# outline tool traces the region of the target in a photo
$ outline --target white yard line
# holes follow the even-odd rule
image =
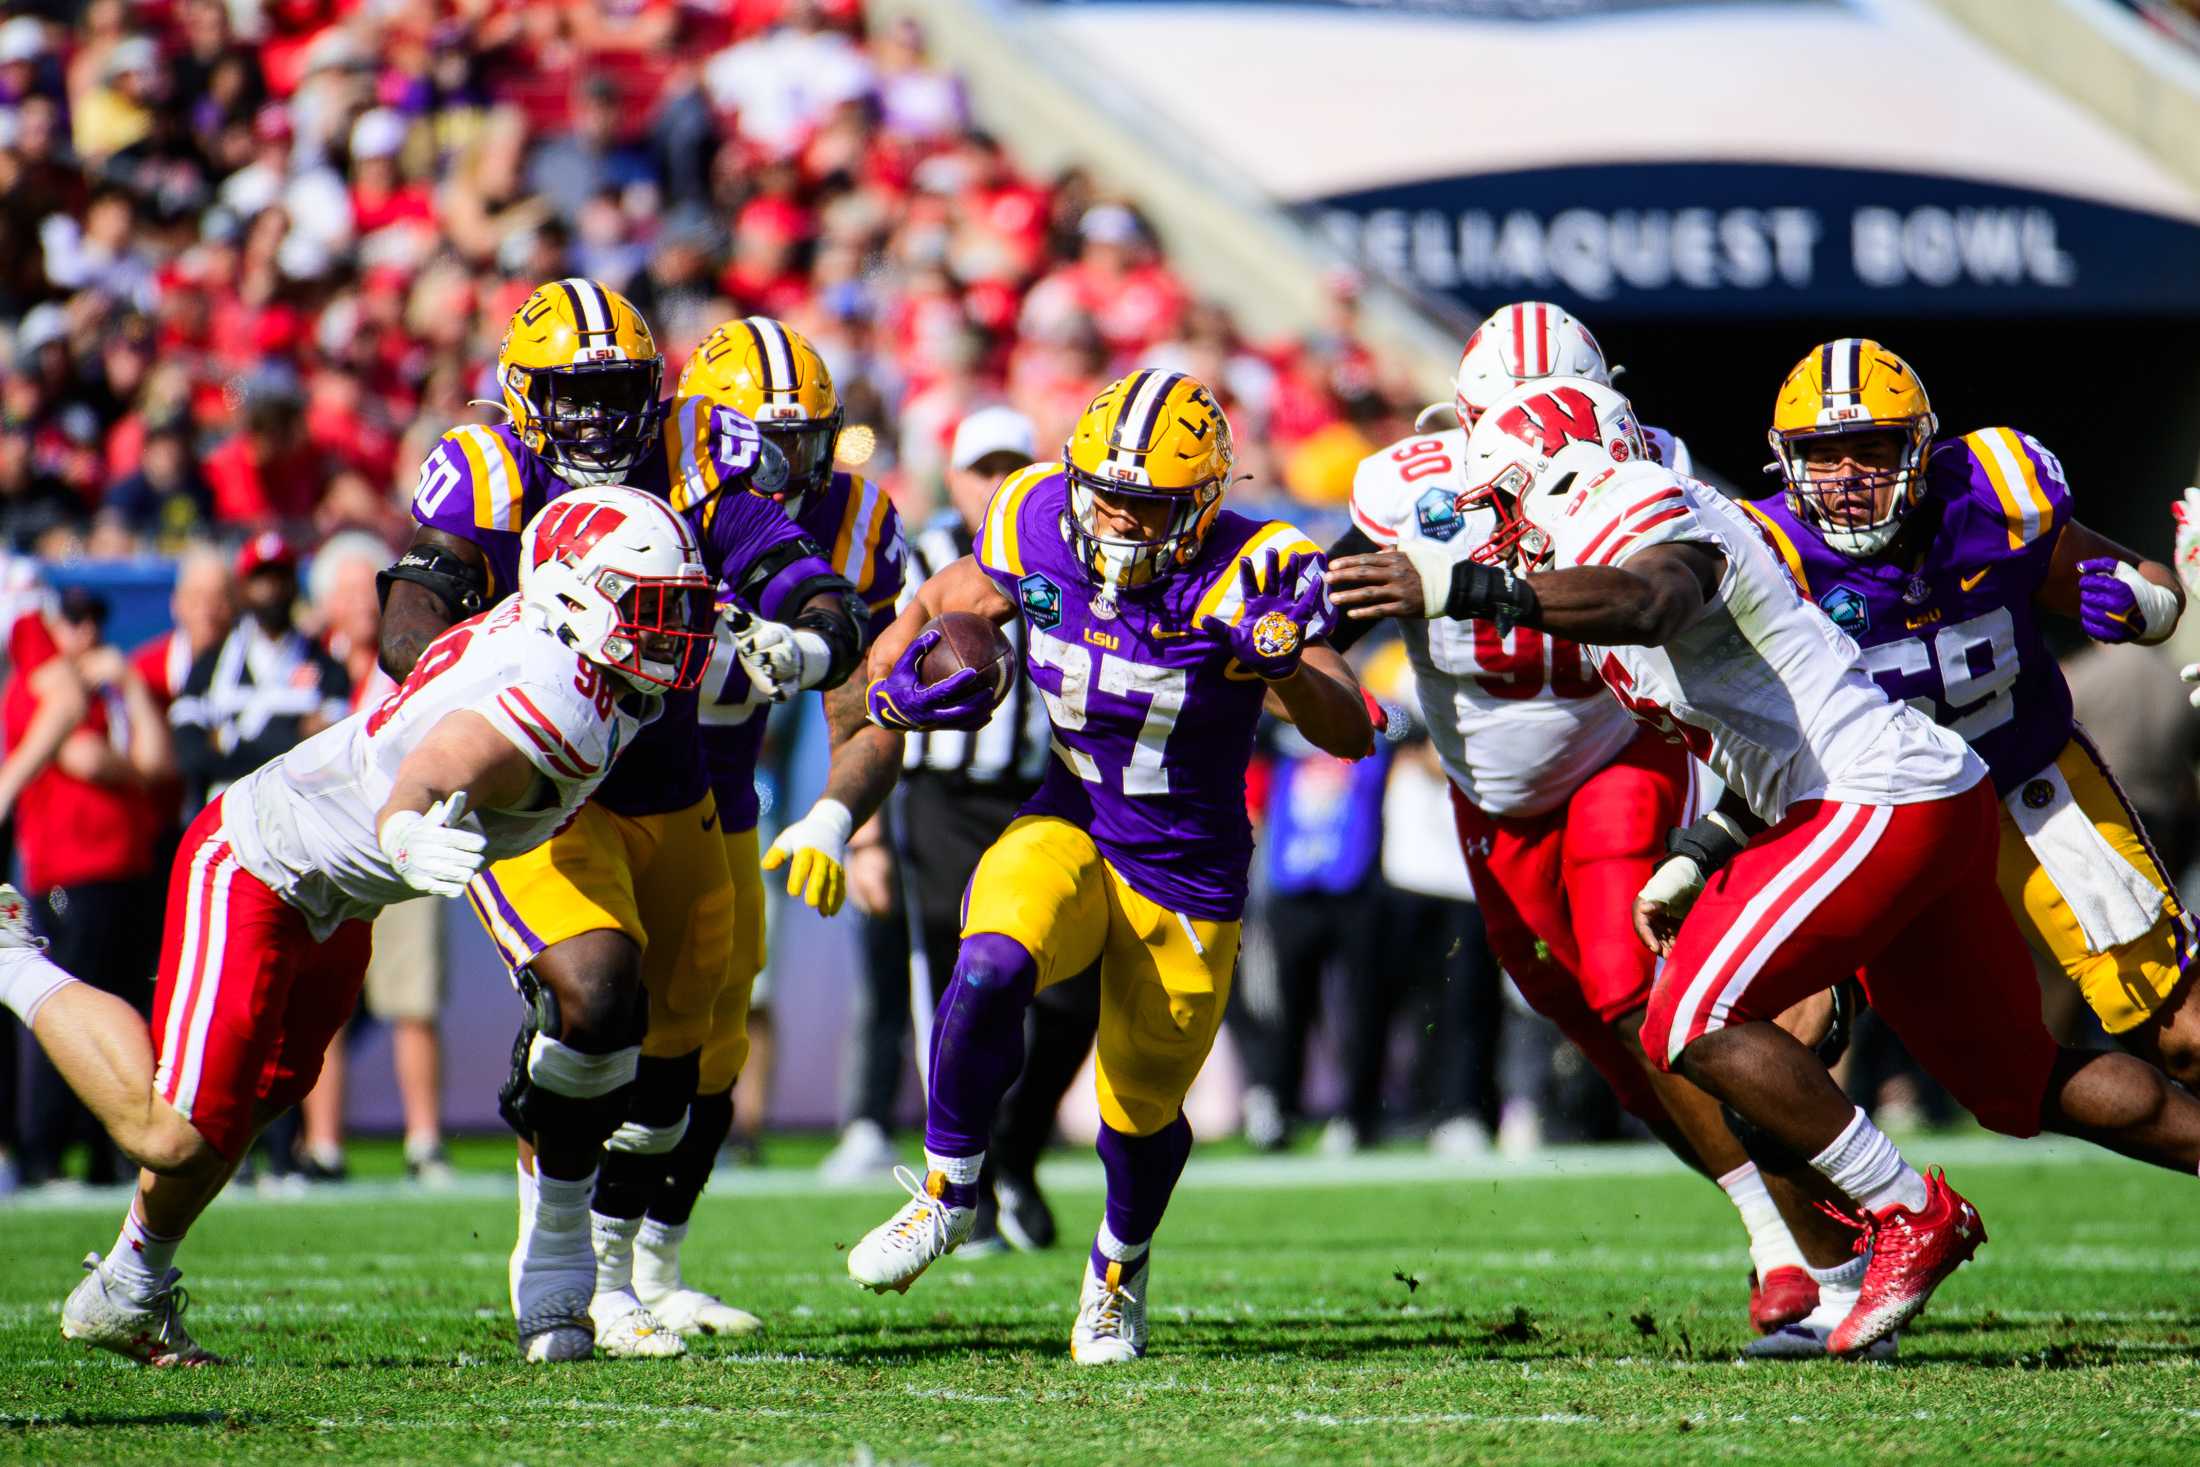
[[[1316,1155],[1192,1158],[1183,1185],[1204,1190],[1268,1190],[1544,1180],[1595,1180],[1678,1174],[1682,1165],[1661,1147],[1648,1143],[1555,1146],[1516,1160],[1494,1155],[1460,1162],[1407,1151],[1337,1158]],[[223,1194],[221,1207],[250,1207],[408,1200],[511,1198],[513,1178],[503,1172],[463,1174],[451,1185],[430,1190],[397,1180],[318,1185],[298,1194],[264,1195],[246,1187]],[[2106,1153],[2078,1142],[2054,1137],[2022,1142],[1983,1134],[1957,1137],[1920,1137],[1908,1144],[1915,1160],[1951,1166],[2066,1166],[2105,1157]],[[721,1168],[714,1178],[712,1196],[757,1198],[881,1193],[892,1188],[886,1178],[829,1183],[807,1168]],[[125,1204],[131,1189],[122,1187],[48,1192],[35,1188],[0,1200],[0,1211],[113,1212]],[[1041,1181],[1051,1190],[1072,1193],[1102,1191],[1104,1177],[1097,1159],[1064,1156],[1042,1164]]]

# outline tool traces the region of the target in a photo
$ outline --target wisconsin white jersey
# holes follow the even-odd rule
[[[319,733],[231,786],[223,796],[223,830],[241,865],[304,914],[315,937],[324,938],[342,923],[418,895],[396,872],[379,846],[375,823],[406,755],[449,713],[465,710],[483,717],[531,762],[542,778],[524,809],[470,809],[466,820],[487,838],[486,860],[493,862],[523,853],[545,842],[592,793],[640,727],[655,716],[663,701],[630,695],[626,684],[523,620],[523,604],[514,596],[490,611],[449,629],[428,646],[404,683],[389,696]]]
[[[1423,718],[1447,776],[1470,802],[1494,816],[1533,816],[1555,808],[1622,750],[1637,734],[1629,714],[1609,697],[1578,646],[1522,627],[1503,639],[1488,621],[1401,620]],[[1360,462],[1350,505],[1354,521],[1370,538],[1385,546],[1417,541],[1439,546],[1455,560],[1464,560],[1488,540],[1497,520],[1487,508],[1459,509],[1465,429],[1409,437]]]
[[[1596,670],[1618,699],[1639,719],[1683,742],[1741,794],[1759,817],[1776,823],[1795,802],[1813,798],[1861,804],[1903,805],[1952,796],[1985,778],[1985,767],[1962,740],[1902,703],[1891,702],[1865,672],[1858,646],[1803,597],[1743,511],[1709,487],[1645,462],[1591,472],[1554,517],[1547,508],[1535,521],[1553,535],[1556,567],[1621,566],[1653,545],[1682,541],[1714,544],[1726,558],[1717,596],[1698,620],[1663,647],[1617,646],[1588,648]]]

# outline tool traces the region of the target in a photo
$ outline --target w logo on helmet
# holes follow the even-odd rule
[[[535,531],[533,565],[539,567],[548,561],[585,557],[605,535],[625,522],[624,510],[608,505],[557,500],[544,510]]]
[[[1563,387],[1530,398],[1503,413],[1498,422],[1501,431],[1537,449],[1544,458],[1552,457],[1572,442],[1601,442],[1596,409],[1589,397],[1577,388]]]

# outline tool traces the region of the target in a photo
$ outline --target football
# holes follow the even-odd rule
[[[941,640],[924,655],[918,670],[924,684],[931,685],[967,668],[979,670],[992,681],[991,704],[996,707],[1006,698],[1015,678],[1016,651],[997,625],[988,619],[971,612],[946,612],[927,623],[922,632],[939,631]]]

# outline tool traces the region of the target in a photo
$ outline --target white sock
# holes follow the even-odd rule
[[[631,1291],[635,1264],[635,1239],[641,1228],[641,1218],[623,1219],[592,1211],[590,1219],[591,1242],[597,1261],[597,1295]]]
[[[1833,1143],[1811,1160],[1812,1166],[1867,1212],[1877,1213],[1895,1205],[1914,1210],[1925,1207],[1929,1194],[1923,1177],[1902,1158],[1899,1152],[1859,1106],[1848,1126]]]
[[[1829,1331],[1848,1316],[1860,1296],[1862,1281],[1869,1259],[1861,1254],[1830,1270],[1805,1265],[1819,1287],[1819,1304],[1801,1323],[1805,1326]]]
[[[593,1169],[585,1178],[574,1180],[557,1179],[537,1172],[535,1176],[535,1227],[541,1231],[564,1233],[586,1230],[590,1203],[597,1176]]]
[[[170,1268],[182,1240],[181,1236],[168,1237],[154,1233],[143,1223],[134,1200],[128,1209],[115,1245],[102,1262],[103,1270],[111,1281],[123,1286],[126,1292],[142,1298],[156,1293]]]
[[[680,1249],[689,1229],[687,1224],[669,1224],[645,1216],[636,1239],[633,1275],[637,1292],[653,1296],[683,1287],[680,1269]]]
[[[1736,1208],[1749,1235],[1749,1251],[1760,1281],[1779,1268],[1807,1266],[1755,1163],[1747,1162],[1717,1180]]]
[[[14,1012],[26,1027],[31,1026],[39,1009],[60,989],[78,980],[33,948],[0,949],[0,1003]]]
[[[1150,1248],[1150,1240],[1135,1243],[1126,1243],[1116,1237],[1103,1220],[1095,1239],[1095,1247],[1106,1258],[1125,1265],[1124,1273],[1127,1277],[1132,1271],[1131,1266],[1146,1255]]]
[[[974,1185],[979,1179],[986,1153],[982,1152],[966,1157],[949,1157],[938,1155],[927,1150],[925,1154],[928,1168],[943,1174],[948,1182],[960,1185]]]

